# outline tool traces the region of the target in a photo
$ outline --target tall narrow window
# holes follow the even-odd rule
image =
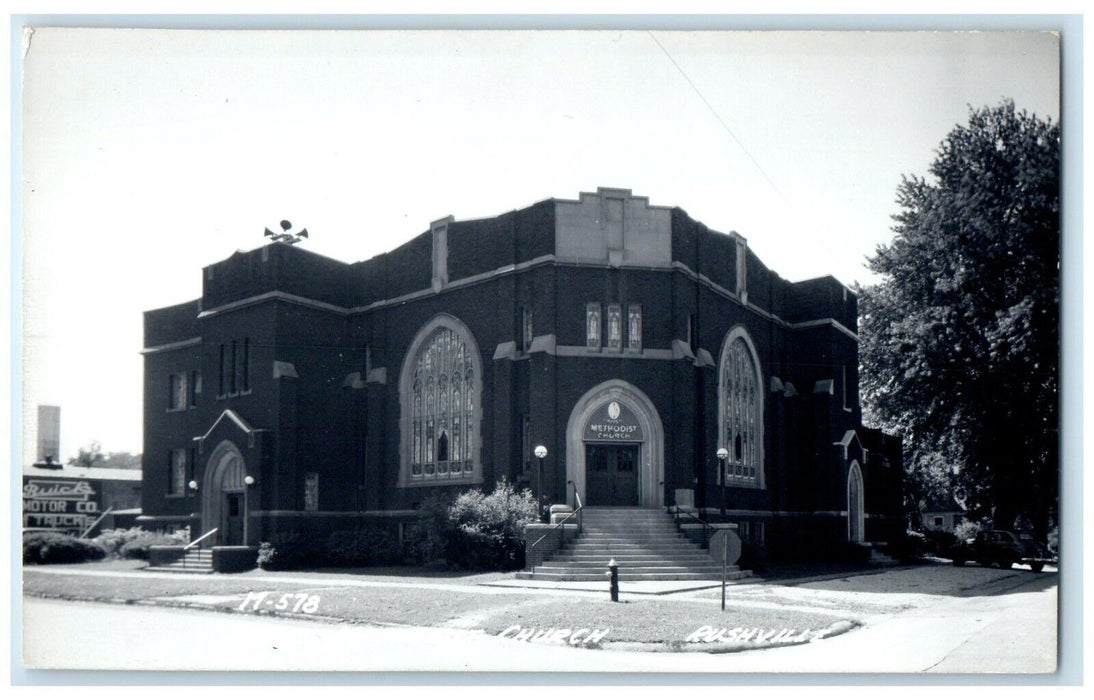
[[[187,377],[186,373],[175,373],[170,375],[169,380],[169,395],[168,410],[184,410],[187,406]]]
[[[533,338],[533,319],[531,309],[524,307],[522,311],[521,344],[520,350],[527,353],[532,344]]]
[[[244,338],[242,346],[240,373],[241,378],[240,383],[240,390],[246,392],[250,390],[249,374],[250,358],[250,347],[249,338]]]
[[[230,382],[229,389],[231,394],[235,394],[238,393],[238,381],[236,369],[237,365],[237,341],[232,340],[230,346],[230,351],[229,378]]]
[[[609,304],[607,312],[607,321],[608,325],[607,340],[607,348],[614,350],[619,350],[622,346],[622,309],[620,304]]]
[[[601,348],[601,305],[598,303],[588,303],[586,313],[587,348],[595,350]]]
[[[319,474],[313,472],[305,473],[304,488],[304,511],[317,511],[319,508]]]
[[[726,484],[744,486],[762,486],[762,394],[759,390],[758,367],[743,331],[736,329],[729,336],[724,346],[719,369],[719,399],[720,429],[719,444],[729,452],[725,464]]]
[[[226,366],[226,362],[227,358],[226,353],[226,348],[224,344],[220,344],[219,349],[219,372],[218,397],[226,395],[227,391],[227,382],[228,372]]]
[[[476,476],[477,397],[481,391],[472,341],[454,328],[439,324],[428,331],[413,351],[412,363],[404,366],[403,386],[409,395],[402,408],[409,424],[405,424],[404,443],[407,456],[404,483],[408,484],[470,479]]]
[[[637,304],[631,304],[628,308],[627,339],[627,346],[629,350],[638,351],[642,350],[642,323],[641,306]]]
[[[197,404],[197,395],[202,393],[202,376],[200,370],[193,370],[190,375],[189,407],[194,408]]]
[[[181,496],[185,494],[186,476],[186,451],[183,449],[171,449],[169,455],[169,471],[167,495],[172,496]]]

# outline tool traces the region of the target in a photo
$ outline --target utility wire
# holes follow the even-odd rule
[[[775,183],[756,159],[737,136],[682,68],[664,46],[656,38],[650,30],[646,32],[662,51],[691,87],[700,100],[705,104],[712,114],[772,188],[791,209],[798,218],[802,220],[801,216],[794,205]]]

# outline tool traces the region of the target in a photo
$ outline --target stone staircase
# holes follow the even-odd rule
[[[196,548],[185,551],[183,557],[167,565],[146,567],[145,571],[153,571],[187,573],[213,573],[212,549],[208,548]]]
[[[722,580],[722,566],[703,549],[678,531],[672,518],[665,510],[654,508],[612,508],[583,508],[583,534],[566,544],[551,557],[532,571],[517,572],[517,579],[552,581],[607,582],[607,566],[610,559],[617,560],[620,581],[671,581]],[[727,579],[736,580],[752,575],[734,565],[727,567]]]

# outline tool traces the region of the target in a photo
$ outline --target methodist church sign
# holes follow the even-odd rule
[[[599,407],[595,410],[585,428],[583,437],[584,441],[603,442],[644,442],[644,434],[636,416],[630,409],[620,402],[612,400]]]

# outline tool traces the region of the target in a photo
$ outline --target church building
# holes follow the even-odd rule
[[[862,426],[858,387],[857,301],[854,293],[831,276],[790,283],[763,265],[741,235],[711,230],[679,208],[653,205],[627,190],[602,188],[573,200],[550,199],[494,217],[467,221],[439,218],[423,233],[390,252],[348,264],[278,241],[204,267],[201,298],[145,313],[143,526],[155,528],[190,526],[194,538],[216,529],[208,543],[253,546],[282,531],[352,529],[361,519],[401,528],[431,494],[478,488],[488,491],[502,478],[538,492],[544,504],[665,508],[688,500],[705,520],[737,523],[740,537],[775,551],[807,543],[883,542],[903,532],[901,440]]]

